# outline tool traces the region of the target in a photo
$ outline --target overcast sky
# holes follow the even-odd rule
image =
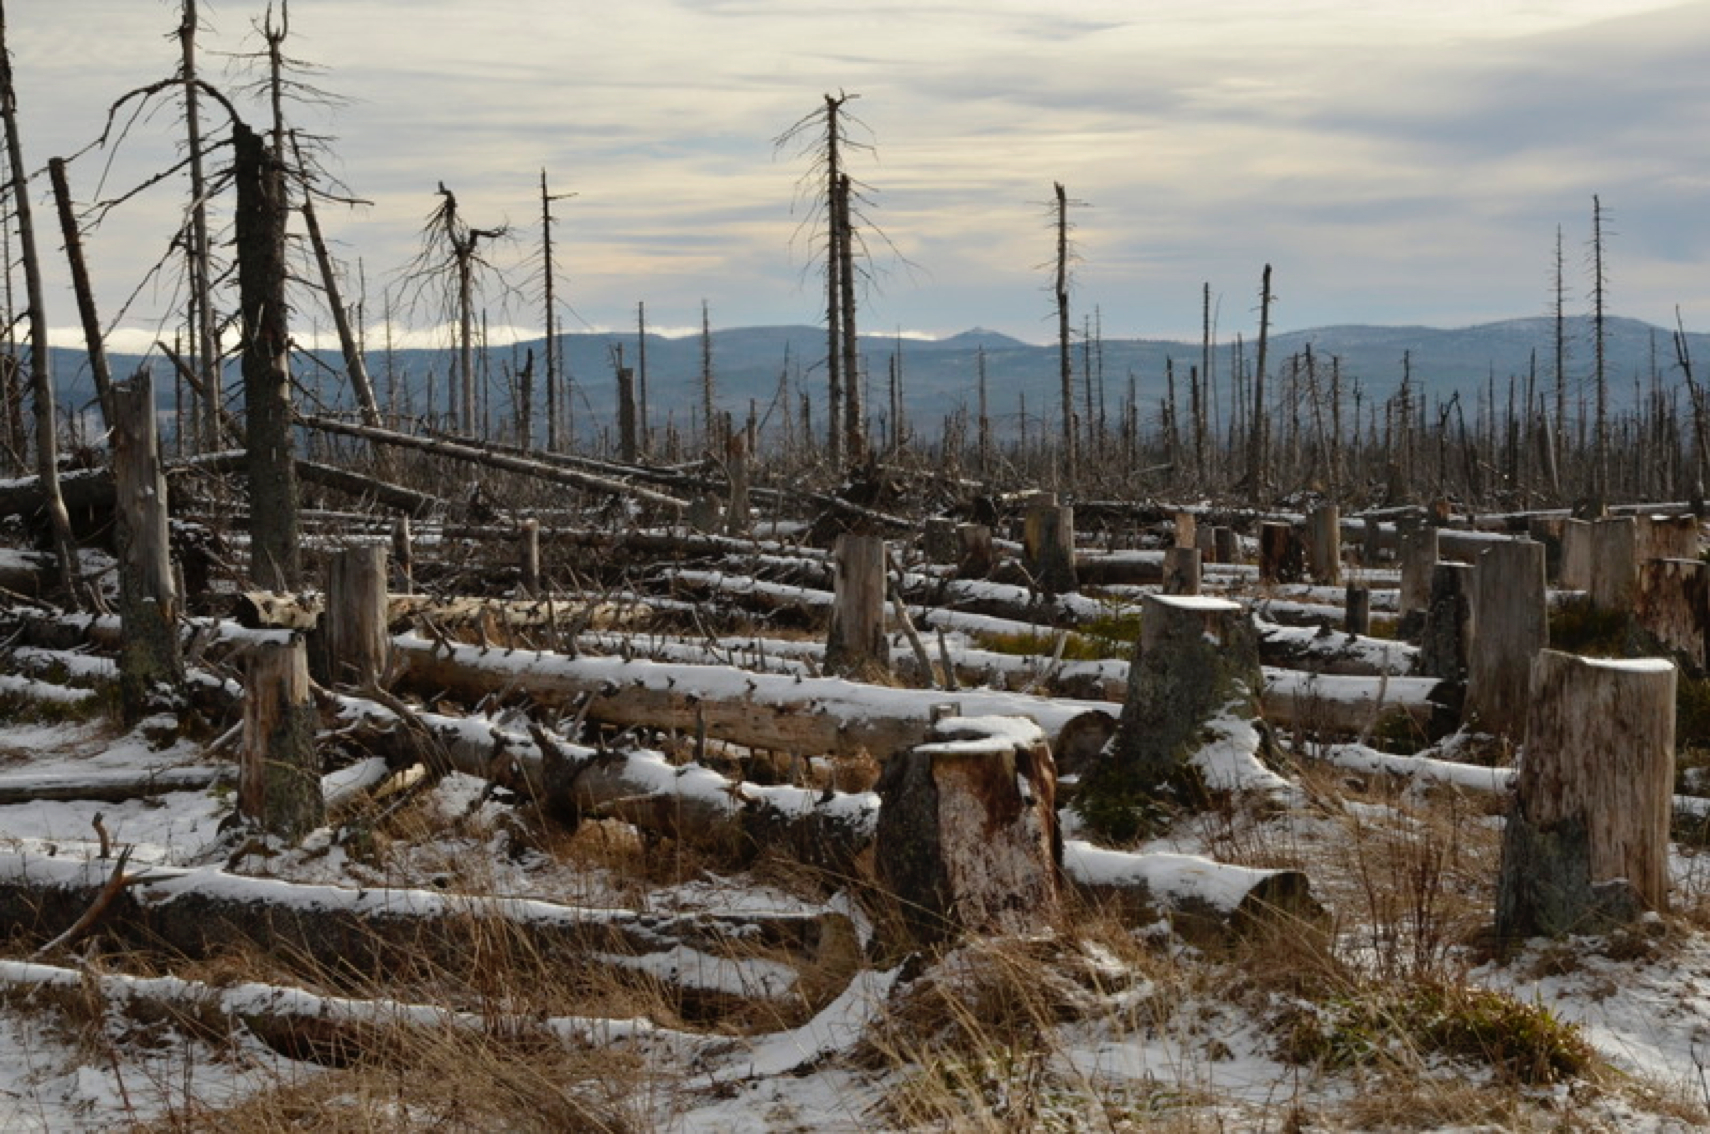
[[[513,227],[491,256],[517,292],[488,292],[490,322],[538,326],[539,171],[571,198],[555,205],[565,329],[633,325],[638,300],[660,328],[698,326],[703,298],[716,326],[816,322],[820,306],[795,193],[806,160],[772,143],[829,91],[846,90],[871,150],[852,161],[888,243],[871,241],[878,277],[860,315],[863,331],[944,335],[980,325],[1039,342],[1053,334],[1046,266],[1053,252],[1045,205],[1057,180],[1076,198],[1076,321],[1098,309],[1106,336],[1196,337],[1202,283],[1211,284],[1224,334],[1252,327],[1262,264],[1274,264],[1278,329],[1375,322],[1455,327],[1549,310],[1557,226],[1565,233],[1569,311],[1588,309],[1592,195],[1606,205],[1610,309],[1668,325],[1679,305],[1690,329],[1710,328],[1710,4],[1609,0],[874,0],[850,5],[779,0],[292,0],[289,53],[325,68],[311,80],[347,103],[289,111],[305,130],[334,135],[332,168],[369,208],[321,210],[339,255],[366,273],[370,322],[377,322],[381,291],[418,250],[418,232],[443,180],[475,225]],[[32,0],[7,6],[27,161],[32,169],[90,143],[119,94],[174,73],[178,0]],[[106,319],[141,286],[126,324],[147,328],[176,301],[176,267],[146,287],[148,266],[169,248],[185,189],[177,178],[113,212],[88,245]],[[72,166],[74,196],[114,195],[175,161],[176,105],[168,100],[135,127],[118,158],[92,151]],[[202,0],[207,70],[257,124],[267,119],[234,55],[256,50],[260,0]],[[73,302],[56,266],[48,300],[54,325],[75,326]]]

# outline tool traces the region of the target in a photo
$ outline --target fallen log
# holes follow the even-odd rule
[[[0,807],[43,802],[76,801],[119,802],[177,792],[201,792],[236,781],[236,769],[229,766],[183,766],[135,771],[68,773],[19,773],[0,775]]]
[[[674,508],[687,508],[687,501],[624,481],[489,450],[475,444],[434,439],[344,422],[316,415],[298,414],[298,422],[308,428],[427,452],[437,455],[578,488],[629,497]]]
[[[337,491],[357,499],[369,500],[392,511],[419,518],[443,509],[444,502],[437,497],[346,469],[298,458],[295,463],[299,480]],[[237,474],[247,470],[248,453],[240,450],[200,455],[169,466],[169,471],[188,468],[223,474]]]
[[[524,694],[542,705],[564,707],[576,702],[590,721],[620,728],[647,727],[692,732],[703,727],[707,736],[745,746],[812,756],[868,754],[882,761],[893,753],[924,742],[936,711],[953,700],[967,716],[1023,716],[1036,721],[1054,744],[1059,730],[1072,718],[1088,711],[1111,712],[1113,706],[1100,702],[1037,698],[1019,694],[969,690],[950,697],[940,692],[871,686],[841,679],[788,677],[748,672],[731,667],[667,664],[611,658],[573,658],[541,652],[440,645],[414,635],[394,638],[394,656],[401,667],[402,687],[475,701],[487,696]]]
[[[564,906],[528,899],[383,888],[357,890],[241,876],[214,869],[149,867],[113,900],[100,928],[109,939],[136,950],[167,950],[201,960],[234,948],[262,949],[282,961],[304,960],[321,972],[363,979],[396,979],[424,961],[455,973],[498,960],[495,950],[515,950],[543,964],[627,970],[643,973],[675,989],[688,1016],[714,1017],[756,999],[788,1003],[796,998],[804,971],[846,954],[851,976],[858,957],[844,947],[855,933],[847,916],[831,912],[658,914]],[[76,921],[107,885],[110,864],[0,852],[0,935],[41,941]]]
[[[1252,868],[1222,863],[1198,856],[1166,853],[1137,854],[1101,848],[1080,840],[1065,840],[1062,869],[1085,899],[1135,925],[1147,925],[1165,917],[1177,932],[1191,940],[1214,939],[1284,922],[1321,923],[1326,913],[1311,896],[1308,876],[1297,870]]]

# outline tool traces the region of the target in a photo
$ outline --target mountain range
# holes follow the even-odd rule
[[[1511,378],[1521,399],[1530,376],[1539,397],[1554,398],[1556,325],[1548,316],[1501,321],[1460,329],[1349,325],[1273,334],[1268,345],[1270,390],[1280,401],[1304,388],[1290,386],[1288,376],[1311,350],[1322,390],[1328,394],[1332,361],[1340,376],[1345,412],[1358,400],[1367,413],[1397,392],[1405,372],[1412,387],[1439,404],[1458,392],[1470,419],[1490,390],[1506,408]],[[1025,411],[1029,430],[1055,421],[1060,388],[1058,350],[979,328],[939,340],[862,336],[868,411],[878,435],[889,430],[891,374],[899,372],[905,416],[915,434],[937,435],[947,414],[978,412],[979,372],[984,363],[989,415],[1005,434],[1018,431]],[[771,429],[785,419],[779,392],[789,390],[791,416],[798,424],[806,401],[816,429],[825,426],[825,332],[814,325],[714,329],[710,339],[715,405],[741,422],[751,411]],[[1200,343],[1116,338],[1073,344],[1077,412],[1085,412],[1085,376],[1094,374],[1094,408],[1115,428],[1132,388],[1145,429],[1156,423],[1173,365],[1177,403],[1186,410],[1190,370],[1201,363]],[[617,361],[636,369],[642,344],[635,334],[587,333],[561,335],[563,367],[573,392],[573,414],[580,436],[611,429],[615,418]],[[1605,321],[1604,366],[1612,406],[1629,406],[1655,383],[1672,390],[1685,387],[1672,330],[1614,316]],[[650,426],[699,432],[702,402],[702,338],[648,335],[644,344]],[[455,365],[454,351],[412,349],[366,356],[380,398],[412,417],[446,410],[446,382]],[[544,341],[537,340],[485,351],[480,366],[490,388],[489,422],[509,419],[516,382],[533,351],[537,405],[543,388]],[[1570,418],[1582,398],[1593,398],[1594,336],[1589,317],[1565,320],[1565,386]],[[305,403],[341,408],[351,404],[337,353],[318,352],[296,365]],[[1225,331],[1213,354],[1214,415],[1228,413],[1234,368],[1250,372],[1256,359],[1255,335]],[[67,405],[88,406],[93,390],[82,351],[55,351],[55,378]],[[172,403],[172,368],[159,358],[151,360],[164,408]],[[1686,333],[1689,358],[1710,360],[1710,335]],[[120,355],[110,359],[116,377],[132,374],[145,358]],[[234,362],[226,372],[229,391],[240,385]]]

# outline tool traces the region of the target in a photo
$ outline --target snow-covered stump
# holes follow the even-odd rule
[[[1630,611],[1633,607],[1638,581],[1638,545],[1636,521],[1630,516],[1597,521],[1591,525],[1589,579],[1587,587],[1592,605],[1599,609],[1611,611]]]
[[[155,711],[172,708],[181,697],[184,673],[177,628],[179,601],[170,560],[167,487],[160,461],[152,380],[146,368],[133,379],[112,386],[115,503],[123,642],[119,659],[121,703],[124,719],[132,725]]]
[[[1036,586],[1047,595],[1069,594],[1078,589],[1073,550],[1074,524],[1074,511],[1072,506],[1058,504],[1052,497],[1048,502],[1035,503],[1028,508],[1025,516],[1023,545],[1025,566]]]
[[[1440,563],[1433,569],[1430,602],[1425,614],[1421,635],[1418,670],[1421,674],[1457,682],[1466,681],[1468,666],[1468,652],[1471,636],[1472,599],[1474,568],[1463,564]]]
[[[987,578],[991,573],[996,563],[993,540],[993,532],[989,525],[972,523],[958,525],[956,531],[959,544],[956,575],[960,578]]]
[[[860,678],[881,676],[889,672],[889,653],[884,634],[886,589],[885,544],[881,536],[846,531],[837,537],[834,551],[835,595],[824,658],[825,673]]]
[[[288,642],[266,641],[252,646],[246,668],[242,750],[240,756],[238,812],[266,832],[294,842],[323,822],[324,810],[320,773],[314,746],[316,715],[311,697],[305,645],[300,637],[293,634]]]
[[[1170,595],[1196,595],[1200,593],[1202,576],[1200,552],[1196,547],[1176,546],[1165,550],[1163,564],[1163,593]]]
[[[1351,583],[1346,586],[1344,605],[1344,631],[1349,634],[1364,635],[1369,633],[1370,625],[1370,588],[1364,585]]]
[[[880,880],[895,898],[903,943],[937,943],[966,933],[1035,934],[1054,927],[1060,908],[1058,873],[1061,845],[1055,810],[1056,772],[1044,734],[1032,722],[1017,718],[951,718],[936,723],[930,741],[888,759],[876,789],[881,799],[875,846],[875,869]]]
[[[1307,515],[1305,539],[1308,570],[1313,581],[1325,585],[1338,585],[1341,581],[1341,540],[1339,507],[1334,504],[1323,504],[1311,510]]]
[[[362,687],[375,682],[385,672],[391,641],[388,625],[387,550],[377,543],[342,548],[328,562],[327,608],[320,622],[319,676],[328,683]]]
[[[1420,526],[1402,532],[1399,537],[1398,552],[1400,567],[1400,584],[1398,605],[1401,637],[1412,637],[1417,634],[1429,605],[1432,573],[1439,559],[1439,529],[1432,527]]]
[[[1635,624],[1642,649],[1660,651],[1672,657],[1690,676],[1703,676],[1710,661],[1710,567],[1698,559],[1656,558],[1643,564],[1635,612]]]
[[[1259,536],[1259,579],[1266,583],[1291,583],[1300,581],[1304,574],[1304,549],[1297,533],[1290,524],[1278,522],[1266,522],[1261,525]]]
[[[1148,813],[1164,808],[1203,806],[1211,791],[1232,788],[1240,775],[1229,776],[1231,782],[1214,784],[1193,758],[1207,745],[1213,719],[1223,717],[1246,725],[1258,716],[1258,695],[1262,685],[1257,632],[1250,613],[1237,602],[1207,597],[1146,595],[1143,600],[1141,630],[1130,672],[1127,693],[1115,734],[1076,792],[1075,809],[1095,827],[1118,838],[1134,834],[1146,827]]]
[[[1525,539],[1494,544],[1480,555],[1473,575],[1472,638],[1468,656],[1468,683],[1465,710],[1465,722],[1487,733],[1519,737],[1525,728],[1534,659],[1548,643],[1547,599],[1543,546]]]
[[[1587,659],[1545,649],[1534,663],[1524,756],[1518,770],[1503,843],[1496,921],[1498,936],[1510,940],[1539,935],[1600,932],[1636,918],[1644,910],[1666,911],[1668,901],[1668,841],[1672,809],[1676,668],[1661,658],[1626,661]]]

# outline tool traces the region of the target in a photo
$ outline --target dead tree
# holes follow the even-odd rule
[[[882,537],[847,531],[838,537],[835,548],[836,598],[828,636],[824,664],[827,673],[870,679],[888,672],[889,655],[884,636],[884,616],[886,589],[885,546]]]
[[[316,716],[311,698],[306,649],[300,637],[286,643],[266,642],[256,645],[250,654],[245,679],[243,738],[238,797],[239,813],[267,833],[294,841],[321,824],[325,813],[314,744]]]
[[[237,192],[236,225],[242,333],[242,366],[246,411],[246,448],[248,452],[252,579],[266,590],[295,590],[301,583],[301,558],[288,351],[289,334],[285,290],[285,193],[282,165],[258,134],[241,122],[233,122],[234,176]]]
[[[18,126],[16,93],[7,39],[4,6],[0,2],[0,125],[4,128],[10,190],[25,275],[31,361],[30,381],[35,413],[37,469],[44,495],[44,504],[57,558],[60,581],[68,603],[77,607],[74,543],[69,516],[59,489],[55,401],[41,273]]]
[[[73,209],[64,159],[56,157],[49,159],[49,172],[75,297],[83,327],[90,368],[104,424],[110,426],[115,422],[110,371],[105,353],[104,340],[83,252],[80,231]]]
[[[1075,416],[1071,340],[1071,321],[1069,299],[1071,247],[1068,211],[1071,202],[1062,183],[1054,181],[1054,197],[1052,211],[1055,242],[1053,294],[1058,333],[1057,339],[1062,420],[1063,470],[1066,486],[1071,488],[1078,483],[1078,433]]]
[[[203,449],[210,452],[220,447],[221,376],[217,324],[212,308],[213,277],[207,214],[209,189],[205,171],[199,107],[200,84],[196,64],[196,36],[200,26],[196,0],[182,0],[181,18],[177,33],[180,44],[187,154],[190,182],[190,218],[186,253],[189,265],[190,308],[189,321],[195,351],[194,370],[200,379],[202,394],[196,399],[199,435]]]
[[[1272,266],[1266,263],[1263,270],[1260,303],[1260,322],[1248,442],[1247,465],[1247,477],[1250,496],[1256,501],[1263,497],[1266,485],[1266,427],[1268,419],[1264,403],[1270,314]]]
[[[184,676],[177,629],[178,602],[169,550],[167,486],[161,465],[156,427],[154,385],[146,367],[134,379],[111,388],[115,516],[119,554],[120,612],[123,636],[120,659],[120,688],[123,717],[132,724],[155,712],[174,707],[179,699]]]

